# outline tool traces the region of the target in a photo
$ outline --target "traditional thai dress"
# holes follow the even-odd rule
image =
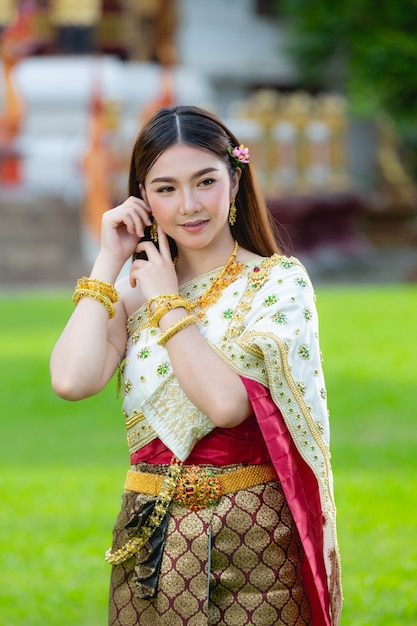
[[[218,279],[221,267],[180,286],[180,294],[187,299],[197,317],[199,330],[210,346],[243,379],[253,408],[253,415],[235,428],[220,429],[187,398],[176,378],[165,347],[158,344],[160,330],[149,325],[150,313],[145,304],[128,319],[128,342],[123,375],[123,405],[131,465],[108,559],[113,565],[110,596],[109,625],[181,625],[338,626],[341,607],[341,593],[332,474],[330,465],[328,412],[318,337],[318,322],[313,289],[306,271],[297,259],[274,255],[270,258],[234,261]],[[198,502],[187,500],[190,492],[201,494]],[[194,487],[201,479],[203,487]]]

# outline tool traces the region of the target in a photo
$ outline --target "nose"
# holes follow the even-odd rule
[[[201,205],[199,202],[195,192],[191,189],[184,189],[181,195],[181,199],[180,212],[184,215],[188,215],[201,210]]]

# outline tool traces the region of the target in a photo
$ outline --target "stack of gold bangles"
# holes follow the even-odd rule
[[[158,327],[159,322],[166,313],[176,308],[184,308],[188,314],[178,321],[166,331],[161,336],[158,341],[159,345],[163,346],[178,332],[197,322],[198,318],[194,315],[189,314],[190,309],[188,301],[177,294],[162,294],[150,299],[147,306],[150,313],[149,324],[154,327]],[[153,309],[153,304],[156,307]]]
[[[114,286],[109,283],[99,280],[86,277],[83,277],[78,280],[73,296],[73,301],[77,305],[81,298],[86,297],[92,298],[104,305],[108,313],[110,319],[114,317],[116,313],[115,304],[119,299],[119,295]]]
[[[148,302],[147,306],[150,314],[149,321],[150,326],[157,328],[160,320],[168,312],[176,308],[184,308],[187,314],[162,334],[158,341],[159,345],[163,346],[178,332],[197,322],[198,318],[194,315],[189,314],[190,309],[188,301],[177,294],[164,294],[151,298]],[[110,319],[114,317],[116,313],[115,304],[119,299],[119,294],[113,285],[100,280],[85,277],[81,277],[77,282],[76,288],[73,295],[73,300],[76,305],[84,297],[89,297],[103,304],[107,310]]]

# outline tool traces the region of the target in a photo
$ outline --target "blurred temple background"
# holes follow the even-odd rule
[[[314,280],[341,282],[415,281],[417,277],[417,195],[416,190],[417,46],[413,31],[417,9],[406,0],[371,10],[372,0],[364,0],[360,10],[354,0],[342,0],[333,6],[319,0],[61,0],[0,0],[0,286],[70,283],[89,269],[98,245],[101,213],[125,199],[130,151],[141,124],[160,106],[179,103],[204,106],[221,116],[250,151],[273,216],[285,228],[293,253],[304,261]]]

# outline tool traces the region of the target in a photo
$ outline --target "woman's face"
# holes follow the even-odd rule
[[[196,249],[222,242],[231,238],[228,216],[231,200],[236,194],[238,189],[240,170],[231,179],[227,166],[213,152],[183,144],[175,144],[162,153],[147,173],[144,186],[144,197],[148,203],[156,220],[164,232],[173,238],[179,247],[184,246],[192,249]]]

